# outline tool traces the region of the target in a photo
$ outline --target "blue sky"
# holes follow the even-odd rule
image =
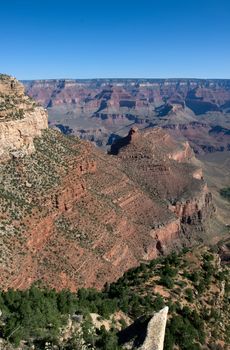
[[[20,79],[59,78],[146,77],[152,78],[157,77],[167,78],[176,77],[230,78],[230,0],[142,0],[138,1],[122,0],[110,1],[74,0],[57,1],[51,0],[8,0],[0,2],[0,71],[13,75]]]

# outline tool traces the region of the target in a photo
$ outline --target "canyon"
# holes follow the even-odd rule
[[[84,80],[64,79],[62,80],[53,80],[23,81],[27,94],[48,110],[50,126],[58,128],[67,133],[72,133],[80,137],[91,141],[100,147],[109,148],[114,139],[125,136],[131,127],[142,129],[150,128],[158,126],[164,128],[174,137],[189,141],[192,148],[198,155],[213,152],[230,151],[230,81],[222,79],[122,79],[100,79]]]
[[[3,114],[4,118],[0,122],[0,144],[7,138],[10,142],[2,151],[0,166],[1,185],[0,190],[0,241],[1,250],[0,261],[0,278],[1,288],[27,289],[31,284],[36,283],[60,290],[67,289],[74,291],[82,287],[91,287],[102,288],[105,283],[114,281],[130,268],[184,246],[190,246],[206,239],[211,240],[212,221],[215,220],[215,209],[210,192],[204,179],[200,165],[187,141],[176,140],[161,127],[144,130],[140,130],[132,125],[126,137],[117,139],[112,145],[108,155],[89,142],[47,127],[48,113],[31,101],[29,109],[22,107],[23,101],[28,99],[23,93],[21,84],[6,76],[0,76],[0,87],[2,103],[6,105],[15,88],[21,91],[17,96],[18,102],[10,110],[10,117],[7,109]],[[18,130],[17,136],[13,130]]]

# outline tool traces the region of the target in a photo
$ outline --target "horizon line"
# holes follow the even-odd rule
[[[230,78],[207,78],[187,77],[172,77],[168,78],[158,77],[150,77],[146,78],[140,77],[121,77],[117,78],[113,77],[102,77],[74,78],[65,78],[61,77],[63,78],[38,78],[20,79],[17,80],[21,81],[25,81],[23,82],[30,81],[45,81],[50,80],[48,81],[59,80],[81,81],[90,80],[122,80],[120,81],[127,80],[175,80],[207,80],[230,80]]]

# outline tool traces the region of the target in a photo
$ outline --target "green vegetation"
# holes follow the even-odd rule
[[[1,292],[0,297],[0,308],[2,315],[0,318],[0,336],[18,346],[21,339],[26,340],[28,346],[33,343],[38,345],[37,349],[43,349],[46,342],[54,344],[58,343],[58,337],[61,332],[61,328],[66,324],[69,317],[74,314],[83,315],[82,331],[85,342],[91,346],[99,344],[99,349],[117,349],[111,345],[117,346],[117,337],[114,331],[108,332],[103,328],[96,333],[94,329],[90,318],[89,313],[99,313],[103,318],[107,318],[114,313],[118,306],[117,300],[110,299],[106,293],[102,293],[92,289],[80,289],[77,294],[65,290],[57,293],[53,290],[43,289],[33,286],[28,291],[15,291],[11,289],[6,292]],[[74,345],[81,341],[79,330],[77,338],[75,334],[65,345],[65,349],[70,349],[70,344]],[[111,344],[109,348],[107,344]]]
[[[228,188],[222,188],[220,191],[221,196],[222,196],[228,200],[229,202],[230,200],[230,187],[226,187]]]
[[[17,346],[23,338],[25,342],[25,350],[34,343],[36,349],[43,349],[46,342],[51,343],[51,349],[63,349],[97,349],[114,350],[123,348],[119,344],[118,323],[112,320],[115,313],[121,311],[134,321],[140,317],[148,320],[153,313],[168,305],[169,311],[165,342],[165,350],[173,350],[175,346],[181,350],[191,350],[208,349],[207,345],[212,349],[228,349],[217,344],[220,339],[229,345],[230,339],[230,323],[229,316],[230,312],[229,297],[230,289],[229,268],[221,268],[218,264],[218,257],[209,251],[202,249],[197,251],[171,255],[154,260],[147,264],[142,264],[137,268],[129,270],[116,282],[110,285],[106,284],[102,292],[92,289],[80,289],[76,294],[66,290],[58,292],[37,286],[32,286],[28,291],[17,291],[9,290],[0,294],[0,309],[2,313],[0,317],[0,336]],[[107,332],[103,324],[99,328],[95,327],[90,315],[94,313],[100,315],[100,320],[109,320],[111,330]],[[75,330],[65,342],[60,340],[67,323],[71,318],[75,326]],[[120,327],[125,325],[125,320],[119,321]],[[75,320],[79,317],[83,320]]]

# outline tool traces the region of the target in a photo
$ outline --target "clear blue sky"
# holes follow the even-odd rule
[[[0,71],[15,76],[19,79],[60,78],[129,77],[177,77],[230,78],[230,0],[116,0],[98,1],[88,0],[54,0],[2,0],[0,6]]]

